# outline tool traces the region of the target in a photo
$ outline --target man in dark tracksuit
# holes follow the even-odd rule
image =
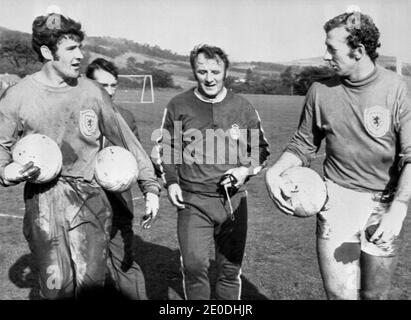
[[[105,192],[113,210],[113,222],[110,236],[109,249],[108,269],[111,281],[116,289],[126,298],[134,300],[146,300],[145,282],[143,273],[139,265],[134,261],[133,248],[133,239],[134,235],[133,230],[134,207],[131,189],[121,193]],[[88,65],[86,72],[86,76],[91,79],[96,80],[106,91],[113,99],[118,83],[118,72],[116,67],[113,63],[102,58],[97,58]],[[119,112],[136,137],[140,140],[139,137],[137,123],[133,115],[129,110],[117,106]]]
[[[191,52],[190,61],[198,86],[173,98],[168,105],[163,125],[163,168],[170,201],[178,208],[178,239],[180,248],[185,295],[187,299],[210,299],[210,287],[208,273],[210,247],[214,240],[217,271],[216,298],[233,300],[241,298],[241,266],[245,248],[247,228],[247,194],[244,184],[249,177],[258,173],[262,168],[269,154],[267,141],[265,139],[257,112],[247,100],[227,90],[224,86],[224,82],[229,62],[226,55],[220,48],[204,45],[196,48]]]

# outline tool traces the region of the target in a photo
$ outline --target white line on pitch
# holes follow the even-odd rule
[[[149,104],[152,102],[145,102],[141,103],[138,101],[131,101],[125,100],[122,100],[118,101],[118,103],[131,104],[137,104],[135,103],[144,104]]]
[[[5,217],[14,218],[21,219],[25,218],[23,216],[19,216],[6,214],[0,213],[0,217]]]

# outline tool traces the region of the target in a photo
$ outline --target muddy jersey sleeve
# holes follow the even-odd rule
[[[148,191],[159,195],[160,186],[156,179],[151,161],[141,144],[133,133],[108,96],[102,94],[101,109],[101,130],[104,136],[114,145],[125,147],[127,149],[134,155],[137,161],[139,170],[138,183],[141,190],[145,195]]]
[[[319,108],[315,104],[315,95],[316,89],[315,84],[310,87],[305,99],[297,130],[290,140],[284,151],[289,152],[294,154],[302,160],[304,166],[308,166],[318,150],[319,150],[324,135],[320,128],[317,110]]]
[[[399,164],[400,170],[406,164],[411,162],[411,93],[407,89],[406,83],[402,83],[398,92],[396,111],[397,109],[396,118],[396,123],[397,131],[399,136],[400,152],[400,160]]]
[[[128,110],[124,108],[119,108],[121,107],[116,106],[120,114],[126,122],[127,124],[139,141],[140,141],[140,139],[137,122],[133,114]]]
[[[10,88],[4,92],[0,98],[0,183],[4,186],[10,185],[10,183],[4,180],[4,168],[12,161],[11,152],[11,147],[14,145],[22,131],[23,124],[19,121],[18,112],[18,96],[12,93],[15,91],[11,88]]]

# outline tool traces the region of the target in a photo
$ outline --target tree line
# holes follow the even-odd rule
[[[246,72],[245,77],[241,79],[237,77],[228,76],[226,80],[226,85],[235,92],[239,93],[252,94],[291,95],[305,95],[313,82],[327,79],[333,76],[334,72],[331,68],[324,66],[307,66],[303,67],[299,66],[289,66],[279,74],[274,73],[269,76],[264,76],[260,72],[250,68]],[[411,65],[407,65],[403,67],[402,72],[404,76],[411,76]],[[396,66],[386,66],[386,68],[396,72]]]
[[[290,66],[286,67],[280,64],[260,62],[250,62],[254,67],[246,70],[244,78],[228,76],[226,85],[234,91],[240,93],[291,95],[305,95],[308,89],[313,82],[332,76],[333,71],[326,67],[306,66],[308,67]],[[0,73],[16,74],[21,77],[39,71],[42,64],[38,61],[38,57],[31,47],[31,37],[25,33],[14,31],[0,32]],[[182,67],[189,67],[181,61],[188,61],[188,57],[176,54],[168,50],[164,50],[157,46],[143,45],[130,40],[105,37],[89,37],[86,42],[82,66],[83,72],[91,59],[90,52],[94,52],[110,58],[115,58],[127,52],[135,52],[173,61],[174,64],[182,64]],[[176,88],[172,73],[162,70],[156,62],[147,60],[142,63],[137,62],[134,57],[129,57],[125,66],[120,69],[120,74],[151,74],[153,78],[153,86],[163,88]],[[123,78],[119,81],[121,86],[131,88],[136,87],[138,80],[129,78]],[[411,76],[411,64],[403,66],[402,73],[406,76]],[[231,70],[239,72],[245,72],[241,68],[233,66]],[[395,66],[387,66],[387,68],[395,71]]]
[[[39,61],[36,53],[33,51],[30,38],[26,37],[24,33],[20,33],[14,32],[0,38],[0,74],[6,73],[15,74],[22,78],[39,70],[42,65]],[[157,68],[155,63],[151,61],[146,61],[143,63],[137,63],[134,57],[129,57],[127,61],[127,65],[119,70],[121,74],[151,74],[153,78],[153,86],[163,88],[168,87],[175,88],[172,74]],[[91,60],[90,50],[110,58],[114,58],[123,53],[121,49],[96,49],[96,47],[85,46],[84,54],[84,58],[81,65],[83,74],[88,64]],[[131,88],[135,87],[138,80],[126,79],[121,78],[121,85]],[[155,47],[151,47],[146,50],[161,52],[162,49]],[[162,56],[172,56],[172,53],[165,51]]]

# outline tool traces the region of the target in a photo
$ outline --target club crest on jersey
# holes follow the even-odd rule
[[[383,107],[377,105],[372,107],[368,108],[364,111],[364,118],[365,126],[368,132],[373,136],[378,138],[384,136],[388,131],[390,127],[390,111]]]
[[[80,125],[80,130],[82,134],[86,137],[89,137],[95,134],[96,134],[98,122],[98,118],[96,114],[93,110],[88,109],[86,110],[81,110],[80,113],[80,121],[79,119]]]
[[[237,140],[240,138],[240,134],[241,134],[239,126],[237,124],[233,124],[230,130],[230,135],[232,139]]]

